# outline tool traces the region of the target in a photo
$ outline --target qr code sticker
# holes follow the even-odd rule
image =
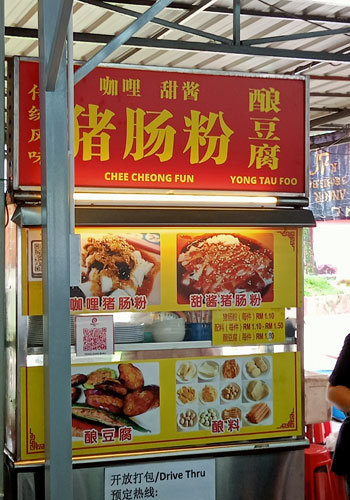
[[[107,350],[107,328],[83,328],[83,348],[84,352],[103,351]]]
[[[39,240],[33,240],[31,243],[31,274],[32,278],[41,278],[42,276],[42,242]]]

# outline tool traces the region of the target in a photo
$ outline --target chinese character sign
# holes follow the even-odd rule
[[[305,79],[201,74],[103,67],[97,68],[76,85],[74,113],[74,147],[76,186],[107,188],[163,188],[223,190],[252,192],[305,194]],[[38,63],[20,61],[19,122],[19,186],[40,186],[41,153],[40,148],[40,119]]]
[[[105,500],[129,499],[131,500],[138,499],[157,498],[161,499],[176,500],[180,498],[184,500],[192,500],[194,488],[196,492],[196,498],[203,500],[214,500],[215,496],[215,459],[194,459],[185,461],[157,462],[125,466],[107,467],[105,470]]]
[[[324,148],[311,152],[310,161],[310,207],[314,215],[317,220],[350,219],[350,185],[349,168],[350,144],[341,144],[332,146],[328,148]]]
[[[231,345],[271,343],[285,342],[285,313],[284,309],[236,309],[227,311],[214,311],[212,323],[213,335],[213,345]]]

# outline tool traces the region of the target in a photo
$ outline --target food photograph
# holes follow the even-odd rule
[[[192,403],[197,402],[197,389],[194,387],[190,385],[183,385],[178,387],[176,392],[177,396],[177,403],[181,405],[189,405]]]
[[[248,402],[253,401],[259,401],[269,399],[271,399],[272,395],[272,391],[269,385],[266,381],[258,379],[253,381],[244,381],[244,400]]]
[[[242,412],[241,408],[233,406],[229,406],[224,408],[221,412],[221,417],[224,422],[226,422],[230,419],[237,419],[242,420]]]
[[[241,370],[239,361],[235,359],[229,359],[225,361],[224,362],[221,368],[221,377],[223,380],[228,379],[233,379],[239,376]]]
[[[211,407],[209,408],[201,411],[199,417],[199,427],[205,430],[210,430],[211,428],[212,422],[213,420],[217,420],[220,418],[220,414],[218,410],[218,409]]]
[[[199,397],[200,403],[206,405],[210,405],[217,402],[219,395],[219,388],[211,384],[205,384],[200,384],[199,389]]]
[[[119,427],[131,427],[133,435],[160,434],[160,408],[159,367],[158,363],[143,363],[139,365],[131,363],[116,363],[94,369],[90,366],[73,366],[71,378],[72,408],[72,438],[83,438],[84,431],[94,429],[101,435],[104,428],[115,428],[117,433]]]
[[[230,383],[222,388],[221,391],[221,400],[225,403],[235,400],[238,400],[241,396],[241,388],[239,384],[235,383]]]
[[[79,297],[99,297],[108,296],[116,298],[123,297],[134,297],[138,295],[145,295],[150,305],[160,305],[160,251],[159,234],[154,233],[126,234],[118,234],[110,231],[108,234],[85,235],[85,233],[81,235],[81,283],[79,287],[72,287],[70,296]],[[151,234],[155,238],[150,238]]]
[[[246,426],[269,425],[273,424],[272,406],[271,402],[268,403],[264,402],[260,402],[252,405],[243,405],[243,416],[244,414],[243,425]]]
[[[177,414],[177,426],[179,431],[189,431],[198,430],[198,411],[191,408],[188,409],[182,410]]]
[[[273,248],[273,235],[269,233],[260,233],[251,238],[241,234],[217,234],[187,235],[179,234],[177,238],[178,304],[188,304],[190,294],[233,294],[241,292],[260,292],[264,302],[273,302],[273,281],[274,277]]]
[[[272,358],[268,358],[265,356],[254,356],[256,357],[250,358],[243,363],[243,373],[246,379],[254,379],[262,377],[265,378],[271,378],[272,374],[272,368],[270,360]]]
[[[197,382],[197,367],[195,363],[191,361],[181,361],[176,363],[176,377],[178,382],[183,383],[188,383],[194,380],[195,378]]]
[[[219,367],[218,363],[214,361],[208,360],[209,361],[205,361],[199,365],[198,371],[198,375],[201,380],[212,380],[216,379],[219,372]]]
[[[176,365],[176,378],[177,428],[179,432],[186,431],[211,431],[211,424],[213,420],[222,420],[227,430],[231,419],[238,419],[240,427],[273,425],[273,391],[272,368],[272,356],[241,356],[237,358],[196,360],[179,360]]]

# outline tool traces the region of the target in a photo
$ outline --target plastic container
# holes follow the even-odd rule
[[[212,340],[212,327],[211,323],[186,323],[186,330],[185,341],[197,341]]]

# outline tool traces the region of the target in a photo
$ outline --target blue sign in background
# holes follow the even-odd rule
[[[310,207],[316,220],[324,220],[345,219],[350,218],[350,143],[324,148],[311,152],[310,161]]]

